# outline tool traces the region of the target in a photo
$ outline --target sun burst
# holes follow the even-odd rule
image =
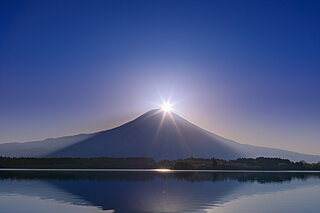
[[[172,109],[173,105],[168,101],[166,103],[165,101],[162,105],[162,110],[166,112],[171,112],[173,108]]]

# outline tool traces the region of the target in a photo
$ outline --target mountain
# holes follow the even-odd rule
[[[209,132],[195,125],[173,113],[167,113],[161,110],[155,109],[144,114],[134,120],[120,126],[112,129],[90,134],[83,134],[39,141],[20,143],[12,143],[0,144],[0,155],[3,156],[19,157],[23,156],[28,157],[150,157],[156,159],[175,159],[193,156],[194,157],[229,159],[235,159],[241,157],[276,157],[285,158],[294,161],[298,161],[303,160],[309,162],[316,162],[320,161],[320,156],[316,155],[310,155],[287,151],[278,149],[248,145],[235,142]]]

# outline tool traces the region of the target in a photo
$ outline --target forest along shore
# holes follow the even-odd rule
[[[22,158],[0,157],[0,168],[34,169],[161,169],[188,170],[320,170],[320,162],[316,163],[307,163],[303,161],[297,162],[293,162],[286,159],[261,157],[257,158],[241,158],[234,160],[224,160],[212,158],[211,159],[197,158],[192,157],[183,159],[171,160],[163,160],[157,161],[151,158],[111,158],[107,157],[93,158]]]

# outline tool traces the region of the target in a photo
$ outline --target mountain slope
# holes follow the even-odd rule
[[[93,136],[95,134],[80,134],[78,135],[61,137],[59,138],[52,138],[46,139],[42,141],[34,141],[22,143],[17,142],[0,144],[0,156],[15,157],[43,157],[51,153],[56,150],[62,149],[71,145],[87,139]]]
[[[159,110],[151,110],[134,120],[116,128],[87,135],[79,135],[53,139],[49,139],[52,141],[33,142],[18,144],[4,144],[0,145],[0,155],[7,156],[24,156],[47,157],[101,157],[105,156],[110,157],[149,157],[157,159],[175,159],[189,157],[191,156],[209,158],[213,157],[223,159],[235,159],[241,157],[259,157],[261,156],[286,158],[295,161],[304,160],[308,162],[315,162],[320,161],[320,156],[303,154],[277,149],[263,147],[259,147],[238,143],[224,138],[204,130],[173,113],[169,114]]]

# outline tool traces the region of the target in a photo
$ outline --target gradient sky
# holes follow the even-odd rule
[[[242,143],[280,148],[307,153],[320,154],[320,1],[227,1],[176,1],[170,0],[120,1],[77,1],[54,0],[24,1],[2,0],[0,4],[0,142],[27,141],[101,130],[117,126],[149,110],[157,107],[155,103],[161,103],[160,95],[167,99],[172,93],[172,101],[179,101],[175,108],[179,115],[200,126],[215,133]]]

